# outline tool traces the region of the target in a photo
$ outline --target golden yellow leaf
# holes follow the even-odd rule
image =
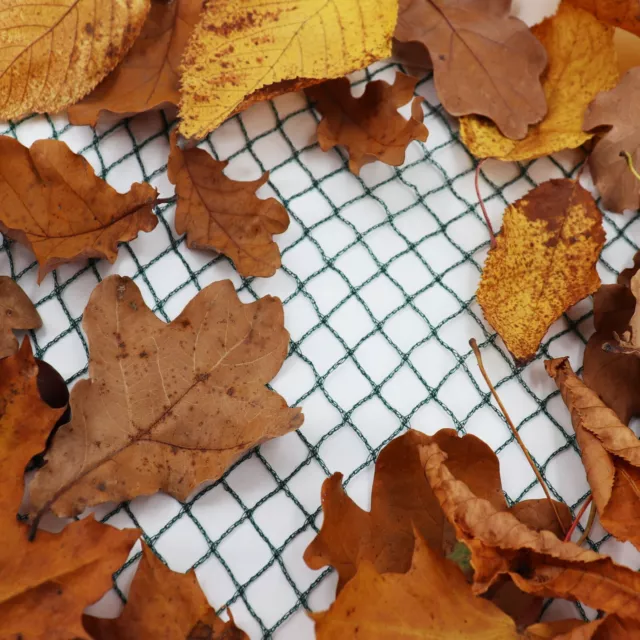
[[[567,0],[573,5],[590,12],[599,20],[603,22],[640,35],[640,6],[637,0]]]
[[[564,179],[547,181],[505,209],[502,232],[497,238],[497,247],[489,251],[476,297],[487,320],[504,340],[505,344],[518,363],[525,363],[534,356],[541,341],[550,325],[569,307],[596,290],[601,285],[595,266],[605,239],[601,214],[590,194],[573,180]]]
[[[598,93],[613,88],[618,80],[617,59],[614,44],[614,29],[601,23],[588,12],[563,3],[556,15],[535,26],[532,30],[548,51],[549,64],[543,83],[548,109],[546,117],[539,123],[530,127],[527,136],[521,140],[512,140],[503,136],[491,121],[477,116],[466,116],[460,119],[460,131],[463,142],[476,157],[492,157],[509,161],[522,161],[547,155],[561,150],[579,147],[594,134],[582,131],[583,118],[586,108]]]
[[[78,101],[94,88],[122,59],[135,41],[141,30],[150,7],[149,0],[61,0],[52,3],[40,0],[0,0],[0,119],[16,118],[31,112],[57,112]]]
[[[305,0],[285,0],[275,3],[266,3],[262,0],[208,0],[183,57],[182,80],[181,122],[179,131],[185,138],[202,138],[235,112],[245,99],[264,88],[279,82],[301,78],[322,80],[340,77],[391,54],[391,38],[395,25],[398,9],[398,0]]]

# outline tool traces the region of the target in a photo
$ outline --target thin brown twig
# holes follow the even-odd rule
[[[549,490],[543,478],[528,451],[518,432],[491,381],[484,366],[482,356],[476,341],[473,337],[469,342],[475,356],[482,375],[499,407],[506,420],[509,427],[513,435],[527,459],[551,506],[554,512],[562,532],[565,533],[565,528],[555,503],[551,497]]]
[[[589,535],[592,527],[594,523],[597,511],[596,507],[595,502],[592,502],[591,507],[589,514],[587,523],[583,533],[579,539],[576,543],[579,547],[585,542]]]
[[[577,514],[572,523],[570,528],[566,534],[564,540],[565,542],[569,541],[579,522],[582,517],[586,511],[587,508],[592,501],[592,495],[590,495],[585,501],[580,509]]]
[[[485,158],[477,164],[475,172],[475,188],[479,204],[481,208],[490,236],[490,245],[492,249],[496,248],[497,244],[494,231],[490,220],[482,197],[480,192],[479,183],[479,175],[482,166],[487,159]]]

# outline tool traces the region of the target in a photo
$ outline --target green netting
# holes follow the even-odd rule
[[[582,348],[592,329],[590,300],[579,304],[553,326],[533,363],[517,370],[502,343],[485,323],[473,296],[489,241],[472,187],[475,163],[458,139],[455,121],[446,115],[436,100],[431,76],[421,80],[415,92],[425,97],[426,123],[431,133],[427,144],[412,143],[407,163],[398,169],[377,165],[364,168],[361,179],[349,173],[344,152],[321,153],[313,136],[318,117],[300,94],[279,98],[233,118],[203,144],[214,156],[229,159],[232,178],[249,179],[270,168],[269,186],[290,212],[293,227],[279,239],[283,257],[283,269],[272,279],[240,279],[227,259],[189,251],[173,229],[173,205],[160,206],[158,230],[121,247],[115,267],[102,262],[60,268],[36,288],[36,266],[27,250],[5,239],[0,252],[0,272],[9,272],[37,303],[46,327],[32,335],[37,356],[53,362],[71,383],[87,373],[86,341],[80,328],[81,312],[94,285],[111,272],[132,275],[156,313],[168,322],[200,288],[212,281],[230,276],[245,301],[269,293],[282,296],[292,337],[289,359],[273,385],[291,403],[305,408],[306,426],[281,442],[265,444],[240,460],[221,480],[198,491],[182,505],[169,498],[143,499],[98,512],[104,522],[141,527],[146,542],[176,570],[195,568],[208,596],[217,607],[231,606],[238,622],[254,637],[304,637],[312,628],[299,611],[326,606],[331,598],[331,571],[311,572],[302,566],[302,552],[319,525],[321,480],[334,471],[344,471],[347,489],[366,503],[374,459],[386,443],[411,425],[430,432],[446,426],[482,436],[499,453],[508,502],[542,495],[479,376],[467,339],[477,337],[489,370],[553,495],[575,510],[588,493],[568,415],[542,369],[541,359],[568,354],[579,367]],[[62,139],[92,162],[99,175],[122,190],[142,178],[167,190],[166,169],[170,117],[162,113],[128,119],[97,129],[70,127],[63,118],[35,117],[9,124],[5,132],[26,144],[43,137]],[[579,150],[521,165],[489,162],[482,169],[482,191],[497,229],[504,206],[547,178],[573,176],[586,154]],[[607,243],[598,267],[605,281],[611,281],[638,248],[631,234],[636,217],[606,215]],[[392,79],[397,66],[384,62],[356,76],[355,87],[372,78]],[[130,579],[137,554],[113,577],[117,594]],[[612,552],[614,543],[596,527],[588,544]]]

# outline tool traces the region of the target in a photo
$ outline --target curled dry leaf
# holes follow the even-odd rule
[[[618,28],[640,35],[640,14],[638,11],[638,4],[637,0],[567,0],[570,4],[590,12],[599,20],[612,26]]]
[[[268,181],[268,171],[259,180],[243,182],[232,180],[223,174],[228,163],[216,160],[204,150],[195,148],[183,150],[176,144],[176,132],[171,136],[171,148],[168,165],[168,175],[171,182],[176,185],[177,206],[175,223],[177,234],[187,233],[187,243],[190,248],[215,250],[229,257],[241,276],[272,276],[281,265],[281,258],[277,244],[273,240],[273,235],[282,233],[289,227],[289,218],[286,210],[280,202],[273,198],[262,200],[255,195],[255,191]]]
[[[30,0],[0,0],[0,48],[3,52],[0,62],[0,119],[18,118],[31,112],[58,112],[76,102],[87,94],[120,62],[139,35],[149,9],[149,0],[99,0],[61,0],[55,3],[37,2]]]
[[[158,223],[152,209],[157,193],[151,185],[135,183],[127,194],[121,194],[95,175],[92,166],[81,156],[73,153],[65,143],[54,140],[38,140],[28,149],[12,138],[0,135],[0,232],[27,246],[34,252],[39,264],[39,282],[50,271],[64,263],[89,258],[104,258],[112,262],[117,258],[117,244],[134,239],[140,231],[152,231]]]
[[[182,54],[190,34],[197,21],[202,8],[203,0],[151,0],[151,9],[141,32],[134,45],[122,62],[92,93],[68,110],[69,121],[75,125],[96,125],[101,113],[106,112],[124,115],[130,115],[170,105],[177,105],[179,101],[179,68]]]
[[[304,2],[289,0],[272,4],[257,0],[206,0],[202,16],[189,42],[183,58],[179,132],[186,138],[201,138],[221,124],[225,119],[258,99],[268,99],[276,93],[305,87],[322,80],[340,77],[391,54],[391,37],[397,17],[397,0],[342,0],[338,3],[324,0],[311,0]]]
[[[506,137],[519,139],[525,137],[529,125],[540,121],[548,110],[540,81],[547,62],[544,48],[529,30],[525,23],[510,15],[510,0],[483,0],[473,3],[463,0],[400,0],[400,8],[395,37],[400,43],[419,42],[428,50],[433,63],[435,84],[438,96],[446,110],[453,115],[478,114],[491,118]]]
[[[417,79],[398,72],[393,85],[381,80],[368,83],[362,96],[358,98],[352,97],[349,79],[342,78],[323,83],[307,89],[307,95],[316,102],[316,107],[323,116],[317,131],[320,146],[324,152],[338,145],[346,146],[349,154],[349,169],[357,175],[365,164],[378,160],[393,166],[399,166],[404,163],[406,148],[412,140],[427,141],[428,131],[423,123],[424,115],[421,105],[422,98],[413,97]],[[398,108],[412,100],[411,115],[409,121],[397,112]]]
[[[609,557],[581,548],[572,542],[562,542],[550,531],[537,532],[521,522],[511,513],[497,511],[491,503],[475,496],[466,484],[456,479],[446,465],[446,454],[433,442],[422,448],[426,476],[446,516],[455,528],[458,539],[464,542],[471,551],[471,562],[474,569],[474,592],[483,594],[502,574],[508,574],[519,588],[528,593],[546,597],[557,597],[580,601],[589,606],[637,623],[640,619],[640,574],[615,563]]]
[[[18,342],[13,332],[15,330],[27,330],[40,328],[42,324],[41,318],[30,299],[13,279],[7,276],[0,276],[0,359],[13,354],[18,350]]]
[[[621,212],[626,209],[636,209],[640,207],[640,183],[630,170],[626,158],[621,156],[621,152],[629,153],[637,167],[640,160],[640,127],[638,123],[640,116],[640,66],[627,71],[617,86],[612,90],[598,95],[589,106],[585,114],[583,126],[585,130],[602,134],[589,157],[589,167],[596,185],[602,197],[603,206],[610,211]]]
[[[521,161],[548,155],[561,150],[579,147],[594,134],[583,131],[583,119],[586,108],[599,92],[612,88],[618,80],[617,60],[613,41],[614,29],[601,23],[588,13],[563,2],[554,16],[533,27],[532,32],[545,45],[549,58],[549,66],[543,80],[543,85],[548,105],[547,115],[542,121],[530,128],[525,138],[516,142],[503,135],[493,123],[475,116],[463,117],[460,122],[460,131],[463,142],[476,157],[491,157],[511,161]]]
[[[586,623],[580,620],[565,620],[535,624],[528,628],[525,635],[526,640],[627,640],[632,637],[637,628],[634,624],[611,615],[607,615],[602,618]]]
[[[79,381],[71,391],[72,421],[59,429],[47,457],[47,465],[38,471],[30,487],[31,501],[38,518],[49,507],[58,515],[72,515],[100,502],[124,500],[162,490],[182,500],[200,483],[219,478],[232,462],[254,446],[300,427],[303,418],[299,409],[289,409],[282,397],[264,386],[279,370],[287,354],[289,335],[284,328],[282,302],[269,296],[247,305],[240,302],[230,280],[213,283],[198,293],[174,321],[166,325],[146,306],[136,285],[130,279],[111,275],[94,289],[84,314],[83,325],[90,346],[89,379]]]
[[[83,619],[85,629],[94,640],[156,640],[163,639],[186,640],[198,637],[191,634],[197,626],[208,627],[211,633],[205,637],[209,640],[249,640],[232,622],[226,623],[216,616],[199,586],[194,570],[184,574],[172,571],[144,544],[142,557],[133,580],[127,602],[121,615],[114,619],[103,619],[85,615]]]
[[[65,408],[53,409],[41,400],[37,386],[38,367],[33,357],[29,340],[25,339],[18,353],[0,361],[0,468],[2,475],[0,494],[0,614],[0,637],[45,640],[69,638],[87,638],[82,627],[81,618],[83,609],[97,600],[112,586],[112,574],[125,560],[131,547],[140,533],[134,529],[121,531],[95,521],[92,516],[70,524],[59,535],[40,531],[33,542],[28,541],[28,527],[15,518],[23,496],[23,475],[25,466],[33,456],[43,449],[48,434]]]
[[[476,297],[487,320],[502,338],[518,364],[524,364],[532,358],[550,325],[568,308],[597,289],[600,282],[595,266],[605,239],[601,214],[592,196],[575,181],[566,179],[545,182],[508,207],[504,213],[502,233],[497,237],[497,247],[489,251]]]
[[[631,429],[621,422],[615,413],[600,400],[596,393],[587,387],[573,372],[567,358],[545,361],[547,372],[555,381],[569,410],[596,507],[603,527],[619,539],[631,542],[640,549],[640,442]]]

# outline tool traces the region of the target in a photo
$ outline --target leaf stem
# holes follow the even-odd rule
[[[475,338],[471,338],[469,342],[477,361],[478,366],[482,375],[499,407],[506,420],[509,427],[514,437],[519,445],[543,490],[560,526],[560,530],[564,532],[565,528],[555,503],[551,497],[550,493],[546,484],[535,463],[529,453],[490,379],[484,366],[482,356]]]
[[[167,198],[158,198],[153,202],[153,206],[157,206],[158,205],[171,203],[175,202],[176,198],[174,195],[173,197]]]
[[[640,181],[640,174],[635,167],[632,156],[629,152],[625,151],[621,151],[619,155],[625,158],[630,171],[637,180]]]
[[[479,183],[479,175],[482,166],[487,159],[485,158],[480,161],[476,166],[474,183],[477,196],[490,236],[490,245],[492,249],[496,248],[497,244],[494,231],[490,220],[482,197],[480,192]]]
[[[580,546],[585,542],[589,535],[592,527],[594,523],[597,511],[596,507],[595,502],[592,501],[587,523],[583,533],[577,542],[578,546]]]
[[[572,523],[570,528],[566,534],[564,540],[565,542],[570,541],[570,539],[577,526],[579,521],[585,513],[587,508],[592,501],[592,495],[590,495],[585,501]]]

